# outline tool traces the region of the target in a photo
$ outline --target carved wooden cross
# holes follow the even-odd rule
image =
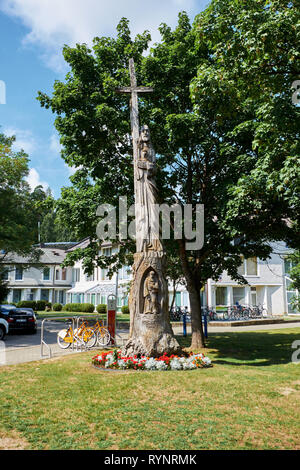
[[[133,154],[134,160],[136,163],[138,156],[138,150],[139,128],[139,123],[138,100],[138,93],[142,93],[153,92],[153,88],[141,86],[137,86],[137,82],[136,78],[134,62],[133,57],[129,61],[129,66],[131,86],[127,87],[118,88],[116,91],[119,93],[131,93],[130,106],[130,114],[131,124],[133,143]]]

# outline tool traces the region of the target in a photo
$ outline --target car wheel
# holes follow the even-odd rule
[[[5,328],[4,330],[3,326],[0,326],[0,341],[4,340],[6,333]]]

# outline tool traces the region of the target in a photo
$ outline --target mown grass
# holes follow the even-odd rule
[[[299,425],[300,365],[291,363],[292,342],[300,339],[300,328],[252,332],[210,334],[206,353],[213,361],[213,368],[193,371],[147,372],[124,371],[120,372],[105,372],[97,370],[91,366],[92,353],[84,353],[58,359],[0,368],[0,449],[2,436],[18,436],[24,447],[31,449],[188,449],[300,449]],[[191,339],[179,337],[185,347]]]

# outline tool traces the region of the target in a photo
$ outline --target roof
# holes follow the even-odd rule
[[[69,293],[98,293],[107,293],[107,292],[111,293],[115,293],[116,287],[117,286],[113,283],[105,283],[101,284],[97,283],[97,284],[90,286],[85,285],[87,284],[77,284],[71,289],[66,292]]]
[[[3,259],[3,264],[34,264],[32,265],[41,264],[61,264],[64,260],[66,256],[66,250],[59,248],[42,247],[38,249],[41,251],[41,256],[36,262],[27,257],[24,257],[14,253],[8,253],[4,260]]]

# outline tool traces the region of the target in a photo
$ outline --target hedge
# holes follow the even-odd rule
[[[95,309],[95,307],[93,304],[87,303],[81,303],[83,304],[77,303],[71,303],[65,305],[64,310],[68,312],[76,312],[93,313]]]
[[[121,309],[122,314],[127,314],[131,313],[129,311],[129,307],[127,306],[122,306]]]
[[[22,300],[24,301],[19,301],[16,306],[18,307],[16,308],[33,308],[31,309],[36,310],[36,301],[32,301],[28,300],[29,301]]]

